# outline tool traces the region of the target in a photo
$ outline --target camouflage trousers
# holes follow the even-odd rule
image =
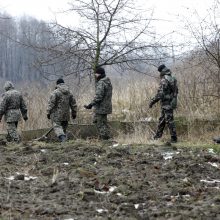
[[[99,137],[100,139],[105,140],[109,139],[110,137],[110,130],[108,124],[107,118],[107,114],[95,114],[94,117],[93,123],[95,123],[98,131]]]
[[[68,126],[68,121],[58,121],[60,122],[56,121],[57,122],[53,121],[53,128],[56,135],[58,137],[62,135],[66,135],[66,131]]]
[[[12,141],[16,142],[20,142],[21,140],[19,133],[18,135],[17,128],[18,123],[17,121],[15,122],[7,122],[7,133],[8,131],[7,138],[6,136],[7,141],[11,142]]]
[[[168,126],[170,133],[171,137],[175,138],[177,136],[176,131],[176,127],[174,122],[173,109],[165,110],[167,109],[162,109],[160,118],[159,119],[158,127],[156,133],[156,135],[154,135],[158,138],[162,137],[165,126],[166,125]]]

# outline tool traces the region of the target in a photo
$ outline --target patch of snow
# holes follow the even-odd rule
[[[191,197],[189,194],[185,194],[187,195],[183,195],[183,198],[187,200]]]
[[[189,182],[188,178],[186,176],[183,180],[183,182]]]
[[[37,179],[37,177],[31,176],[26,175],[28,174],[24,174],[24,180],[26,181],[33,180]],[[7,178],[4,179],[7,179],[11,181],[11,180],[15,180],[15,176],[11,176]],[[21,173],[17,172],[16,173],[17,175],[21,175]]]
[[[220,183],[220,180],[215,179],[217,180],[207,180],[203,179],[199,181],[202,182],[209,184]]]
[[[214,167],[219,168],[219,164],[215,163],[209,162],[207,163]]]
[[[152,117],[147,117],[149,118],[145,118],[145,121],[149,122],[152,121]]]
[[[108,191],[99,191],[94,189],[94,192],[98,194],[108,194],[114,191],[117,187],[115,186],[111,186],[113,187],[110,187]]]
[[[109,192],[113,192],[117,187],[115,186],[113,186],[109,188]]]
[[[173,154],[174,155],[181,153],[178,151],[176,152],[166,152],[162,153],[162,155],[164,159],[165,160],[169,160],[173,158]]]
[[[162,153],[164,159],[167,160],[172,159],[174,154],[174,152],[164,152],[166,153]]]
[[[37,177],[31,176],[25,176],[24,179],[26,181],[37,179]]]
[[[108,212],[108,210],[106,209],[97,209],[95,210],[99,213]]]
[[[10,177],[4,179],[13,180],[16,178],[14,176],[10,176]]]
[[[208,150],[209,153],[215,154],[214,149],[210,148]]]
[[[139,205],[140,204],[134,204],[135,209],[138,209]]]
[[[98,194],[109,194],[109,191],[103,191],[95,190],[94,188],[94,192]]]
[[[115,194],[120,197],[121,196],[123,195],[120,193]]]

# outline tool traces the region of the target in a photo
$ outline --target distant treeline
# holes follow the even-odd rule
[[[30,81],[40,81],[45,78],[42,77],[41,68],[39,64],[40,60],[42,60],[42,56],[47,56],[45,48],[42,52],[41,46],[45,47],[51,43],[49,42],[55,40],[51,38],[51,33],[49,30],[49,26],[43,21],[39,21],[34,18],[30,17],[23,17],[16,19],[7,14],[0,14],[0,78],[4,80],[12,80],[13,82]],[[44,72],[46,71],[53,72],[49,70],[55,67],[49,66],[44,68]],[[39,47],[35,46],[38,45]]]

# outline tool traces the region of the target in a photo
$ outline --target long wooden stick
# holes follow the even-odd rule
[[[47,139],[47,137],[51,132],[53,129],[53,127],[51,127],[47,132],[40,137],[33,140],[35,141],[39,141],[45,139]]]

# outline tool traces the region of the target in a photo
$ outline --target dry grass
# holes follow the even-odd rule
[[[146,76],[134,76],[134,78],[127,79],[121,78],[112,79],[113,89],[113,114],[109,116],[109,120],[132,121],[144,120],[147,118],[151,117],[155,120],[157,120],[160,114],[160,107],[158,102],[152,109],[148,109],[148,104],[151,97],[153,97],[157,90],[158,84],[157,80],[151,79]],[[176,117],[183,117],[189,120],[194,120],[195,118],[206,119],[213,119],[218,118],[219,110],[216,106],[216,101],[210,102],[203,96],[202,89],[201,91],[197,85],[195,93],[195,84],[189,84],[187,89],[185,82],[179,80],[179,85],[180,89],[179,96],[179,106],[175,114]],[[19,129],[28,130],[42,128],[50,126],[50,121],[47,119],[46,114],[47,102],[51,91],[53,90],[54,84],[52,84],[46,88],[42,88],[36,85],[26,86],[21,89],[25,97],[28,107],[28,113],[29,119],[26,123],[22,121],[19,126]],[[78,87],[69,81],[68,80],[68,85],[73,92],[76,98],[78,107],[78,116],[76,120],[77,123],[91,123],[93,115],[93,111],[84,109],[83,105],[89,103],[94,95],[94,84],[86,81],[82,86]],[[126,143],[131,141],[137,143],[146,143],[152,135],[152,131],[147,130],[137,127],[134,133],[127,136],[121,134],[118,138],[118,141]],[[203,133],[196,137],[191,130],[187,137],[183,137],[190,141],[197,140],[201,141],[205,138]],[[5,124],[1,122],[0,131],[5,133]],[[216,135],[213,132],[208,135]]]

